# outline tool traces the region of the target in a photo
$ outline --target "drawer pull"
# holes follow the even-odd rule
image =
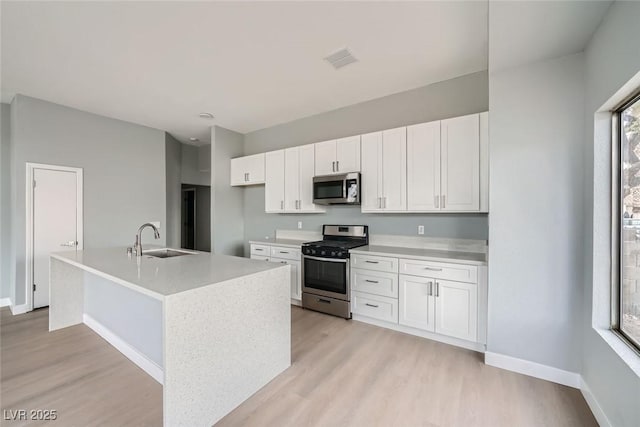
[[[423,269],[427,270],[432,271],[442,271],[442,268],[437,268],[426,267]]]
[[[262,251],[265,249],[259,248],[255,248],[255,251]]]
[[[365,305],[370,307],[377,308],[380,306],[368,303],[365,303]]]
[[[329,304],[332,302],[329,300],[318,298],[317,301],[323,303]]]
[[[376,283],[376,284],[380,282],[372,280],[370,280],[366,279],[365,282],[372,283]]]
[[[287,264],[287,261],[280,261],[280,263],[285,264]]]
[[[373,264],[377,264],[380,262],[376,261],[373,261],[367,260],[364,262]]]
[[[280,251],[281,254],[287,254],[290,252],[286,251]]]

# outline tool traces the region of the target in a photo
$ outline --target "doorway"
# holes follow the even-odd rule
[[[49,306],[49,257],[52,252],[83,249],[83,169],[62,166],[27,163],[26,194],[27,253],[26,272],[26,291],[28,310]]]
[[[210,252],[210,231],[210,186],[182,184],[181,230],[181,247],[185,249],[190,249]]]

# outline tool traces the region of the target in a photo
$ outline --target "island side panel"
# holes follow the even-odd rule
[[[84,310],[84,271],[69,264],[52,257],[50,257],[50,287],[49,291],[50,295],[49,316],[49,331],[55,330],[82,323]]]
[[[164,373],[163,406],[165,426],[211,426],[290,366],[291,358],[290,266],[286,265],[278,268],[169,296],[164,301]]]

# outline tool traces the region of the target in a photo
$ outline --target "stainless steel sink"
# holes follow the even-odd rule
[[[146,255],[159,258],[167,258],[188,255],[192,255],[196,253],[184,251],[166,248],[163,249],[159,249],[149,250],[143,251],[143,255]]]

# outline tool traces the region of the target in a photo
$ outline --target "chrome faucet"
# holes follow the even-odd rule
[[[154,235],[155,239],[159,239],[160,238],[160,234],[156,226],[150,223],[145,223],[138,229],[134,246],[134,250],[135,254],[139,257],[142,256],[141,233],[145,227],[151,227],[154,231]]]

